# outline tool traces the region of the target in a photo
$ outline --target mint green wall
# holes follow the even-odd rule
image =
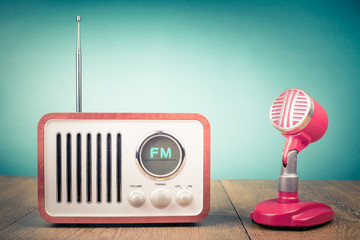
[[[275,179],[279,173],[281,152],[285,139],[270,123],[268,114],[271,103],[280,92],[291,87],[303,88],[325,108],[329,116],[329,129],[320,141],[311,145],[299,155],[298,171],[301,179],[360,179],[359,169],[360,101],[360,4],[354,1],[248,1],[49,1],[1,1],[0,8],[0,174],[35,176],[37,167],[36,138],[38,120],[47,112],[71,112],[75,110],[75,57],[76,15],[82,15],[83,84],[83,112],[196,112],[205,115],[211,123],[212,136],[212,178],[234,178]]]

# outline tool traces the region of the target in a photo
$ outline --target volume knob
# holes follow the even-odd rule
[[[142,206],[145,202],[146,201],[146,197],[144,193],[142,191],[138,190],[134,190],[129,194],[128,199],[129,203],[134,207],[138,208]]]
[[[182,190],[178,191],[175,197],[176,199],[176,201],[180,206],[185,207],[189,205],[190,205],[193,200],[193,196],[191,192],[192,191],[190,191],[186,189],[180,189]]]
[[[166,207],[170,204],[171,200],[171,196],[169,191],[167,189],[161,188],[153,191],[151,195],[151,203],[157,208],[161,209]]]

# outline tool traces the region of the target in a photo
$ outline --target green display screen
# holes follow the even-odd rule
[[[182,162],[183,155],[182,150],[179,144],[173,137],[167,135],[157,134],[159,135],[152,136],[146,139],[141,147],[139,155],[140,157],[139,161],[144,170],[151,175],[157,177],[165,177],[170,175],[174,173],[180,166]]]

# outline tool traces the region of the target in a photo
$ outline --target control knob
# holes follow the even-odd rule
[[[170,204],[171,200],[171,196],[169,191],[168,190],[163,188],[159,188],[154,190],[151,195],[151,203],[157,208],[161,209],[166,207]]]
[[[142,191],[138,190],[134,190],[129,194],[128,199],[129,203],[134,207],[138,208],[142,206],[145,202],[146,201],[146,197],[144,193]]]
[[[180,189],[182,190],[178,191],[175,197],[176,199],[176,201],[180,206],[185,207],[191,204],[192,200],[193,200],[193,196],[191,192],[187,189]]]

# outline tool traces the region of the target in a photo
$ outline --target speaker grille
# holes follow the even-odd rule
[[[100,203],[104,202],[111,203],[113,193],[116,197],[116,202],[120,203],[122,199],[121,195],[121,134],[103,134],[99,133],[95,134],[85,134],[78,133],[74,136],[70,133],[57,133],[55,137],[56,149],[55,155],[56,163],[56,191],[57,195],[56,199],[59,204],[64,202],[71,203],[75,201],[78,203],[85,202],[90,203],[93,201]],[[95,171],[96,175],[96,199],[92,199],[92,183],[93,173],[92,168],[94,165],[92,161],[96,161],[96,167]],[[96,142],[96,159],[92,159],[92,141]],[[82,196],[82,179],[85,179],[86,196]],[[65,200],[62,194],[62,187],[64,183],[66,187],[66,192]],[[113,176],[112,171],[113,167],[116,171],[116,180],[112,183]],[[112,184],[116,183],[116,192],[112,193]],[[66,178],[62,179],[63,166],[65,168]],[[82,155],[82,146],[85,146],[85,150],[86,156]],[[115,149],[112,149],[112,141],[116,142]],[[113,157],[112,154],[116,154],[116,162],[112,161]],[[76,179],[76,184],[72,184],[72,179]],[[102,183],[105,180],[106,186],[104,189]],[[65,159],[63,155],[62,149],[65,149]],[[102,199],[104,190],[106,199]],[[86,162],[86,166],[82,166],[82,162]],[[72,165],[76,167],[75,172],[72,168]],[[75,144],[72,142],[73,136],[75,139]],[[106,158],[102,157],[106,151]],[[77,189],[71,189],[74,185]],[[74,156],[72,151],[75,151],[75,159]],[[84,140],[85,145],[81,145]],[[104,163],[106,167],[103,170]],[[62,141],[63,137],[65,141]]]
[[[271,107],[270,112],[270,118],[274,126],[278,129],[282,131],[286,131],[291,130],[297,127],[303,123],[308,115],[310,111],[311,107],[311,99],[309,95],[301,89],[292,88],[283,92],[276,98]]]

